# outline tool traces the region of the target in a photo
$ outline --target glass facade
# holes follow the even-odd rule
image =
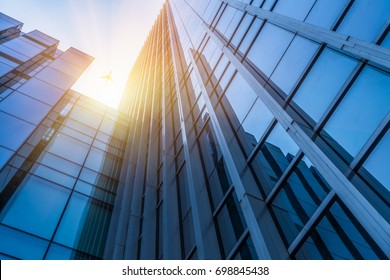
[[[73,48],[63,52],[57,49],[58,41],[36,30],[25,34],[20,32],[21,23],[0,14],[0,37],[1,88],[0,95],[0,259],[102,259],[115,200],[128,132],[129,121],[127,116],[100,104],[69,89],[81,74],[92,61],[91,57]]]
[[[216,0],[193,1],[173,0],[166,3],[149,36],[129,77],[129,84],[124,93],[121,110],[132,117],[130,133],[130,160],[134,165],[123,191],[133,199],[127,205],[127,195],[117,205],[125,206],[109,237],[109,244],[121,245],[107,251],[106,258],[131,259],[385,259],[390,257],[389,236],[389,186],[386,174],[390,107],[388,78],[390,58],[386,43],[390,13],[386,0],[373,4],[369,1],[275,0],[220,1]],[[126,227],[135,229],[125,237],[121,233]],[[366,12],[376,16],[367,17]]]
[[[36,30],[0,44],[1,81],[0,104],[0,240],[0,258],[41,259],[366,259],[388,259],[390,255],[390,180],[388,169],[390,137],[390,55],[388,47],[390,10],[387,1],[345,0],[254,0],[236,1],[204,0],[198,1],[168,0],[161,11],[132,70],[118,111],[107,108],[69,89],[91,59],[74,48],[62,53],[56,49],[57,41]]]

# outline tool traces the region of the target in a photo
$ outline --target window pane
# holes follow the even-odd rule
[[[0,170],[2,169],[3,165],[5,165],[11,157],[12,156],[14,152],[10,150],[0,147]]]
[[[263,28],[252,47],[248,54],[248,59],[264,73],[265,75],[270,76],[282,56],[290,43],[294,36],[293,33],[286,31],[288,30],[283,29],[271,24],[266,24]]]
[[[50,152],[64,158],[72,161],[78,164],[83,164],[84,161],[88,152],[89,145],[88,145],[59,132],[56,137],[51,141],[47,149]]]
[[[390,132],[387,132],[386,134],[376,147],[369,157],[363,165],[366,170],[370,172],[371,175],[375,177],[375,179],[379,181],[380,185],[383,185],[378,189],[383,195],[386,191],[386,197],[389,193],[390,189],[390,174],[389,170],[390,150]],[[379,184],[369,180],[375,187]],[[386,187],[383,190],[382,186]]]
[[[83,107],[77,105],[76,107],[75,105],[69,117],[93,128],[96,129],[99,127],[101,121],[102,115],[96,113],[83,108]]]
[[[220,212],[217,217],[218,226],[221,233],[222,241],[224,249],[225,256],[229,255],[230,252],[236,243],[243,233],[246,226],[244,219],[242,215],[240,207],[234,192],[233,194],[229,195],[223,208]]]
[[[293,99],[293,101],[301,107],[311,118],[317,122],[327,109],[356,65],[357,65],[357,62],[349,58],[329,49],[325,49],[318,59],[308,75],[303,82]]]
[[[58,184],[66,187],[72,189],[76,180],[76,178],[68,176],[65,174],[57,171],[53,169],[40,164],[35,164],[31,171],[30,170],[31,173],[44,178],[50,181],[54,182]]]
[[[356,0],[338,28],[338,32],[371,42],[378,34],[389,20],[390,8],[390,1],[386,0],[377,0],[374,2],[370,0]]]
[[[42,154],[42,156],[36,161],[40,162],[45,165],[70,175],[74,177],[77,177],[80,171],[81,167],[82,166],[73,163],[64,159],[49,153],[46,152]]]
[[[314,1],[316,0],[293,0],[295,1],[287,0],[279,0],[276,5],[273,11],[276,13],[280,14],[300,20],[304,20],[313,5]]]
[[[386,259],[385,255],[364,231],[351,214],[350,212],[342,207],[340,203],[336,202],[318,225],[309,238],[298,251],[295,257],[298,259],[364,259],[368,260],[373,259]]]
[[[348,4],[349,0],[317,0],[315,4],[305,21],[312,24],[325,28],[329,29],[333,26],[340,15],[345,6]]]
[[[33,125],[18,119],[2,112],[0,112],[0,145],[15,150],[26,140],[35,127]]]
[[[273,115],[259,98],[258,98],[245,119],[242,125],[242,127],[250,140],[253,136],[255,139],[254,144],[256,144],[260,139],[273,119]],[[252,142],[254,141],[249,141]]]
[[[225,33],[237,10],[237,9],[234,8],[228,5],[227,5],[222,15],[222,16],[218,22],[217,27],[216,27],[222,35],[223,34]]]
[[[254,260],[258,259],[256,251],[252,240],[251,237],[248,237],[243,243],[236,254],[233,259],[236,260]]]
[[[257,94],[252,90],[239,73],[237,73],[226,92],[225,95],[228,101],[224,103],[225,108],[228,113],[231,120],[235,123],[241,123],[257,98]],[[232,108],[233,112],[229,109]],[[234,114],[229,114],[231,112]]]
[[[389,92],[390,84],[390,76],[371,67],[366,67],[360,75],[335,112],[327,124],[324,129],[332,137],[352,156],[356,155],[386,115],[390,110],[390,96]]]
[[[45,238],[50,239],[58,222],[70,192],[70,190],[60,187],[47,181],[34,176],[28,176],[23,182],[7,204],[1,213],[0,218],[3,223],[8,225]]]
[[[288,95],[296,83],[306,67],[307,67],[314,54],[318,47],[318,44],[297,35],[294,39],[284,55],[271,77],[272,81]]]
[[[29,260],[39,260],[43,258],[45,252],[49,242],[43,240],[21,232],[17,230],[14,230],[4,226],[0,226],[0,252],[20,259]],[[1,255],[0,259],[3,259]]]
[[[247,32],[249,25],[253,19],[253,17],[252,15],[246,14],[234,36],[232,39],[231,44],[235,47],[237,47],[240,42]]]
[[[297,165],[292,173],[279,191],[272,204],[272,209],[279,224],[282,231],[282,235],[289,246],[297,236],[307,222],[317,209],[320,204],[324,199],[329,191],[329,187],[317,170],[305,156]]]
[[[56,244],[51,244],[51,245],[45,259],[48,260],[93,260],[97,258],[92,256],[61,246]]]
[[[255,157],[252,164],[258,176],[261,174],[265,175],[264,180],[266,180],[262,186],[267,195],[282,175],[298,151],[299,149],[295,142],[291,138],[281,125],[277,124],[265,141],[260,150]]]
[[[109,223],[111,218],[112,208],[103,203],[100,203],[81,194],[74,193],[71,198],[54,239],[55,241],[68,246],[98,257],[102,257],[108,230]]]
[[[263,20],[256,18],[254,22],[244,36],[244,38],[239,48],[239,49],[242,54],[246,53],[257,33],[259,29],[263,22]]]

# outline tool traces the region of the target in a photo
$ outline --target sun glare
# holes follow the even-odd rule
[[[99,65],[98,61],[94,61],[79,79],[72,89],[101,102],[113,108],[117,108],[121,98],[127,78],[128,70],[127,71],[107,66],[103,66]]]

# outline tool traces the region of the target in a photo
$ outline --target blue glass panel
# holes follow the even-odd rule
[[[69,195],[71,191],[34,176],[27,176],[0,214],[0,218],[3,223],[8,225],[45,238],[50,239],[54,231]]]
[[[97,171],[104,174],[108,176],[116,177],[119,173],[120,166],[119,165],[119,159],[116,157],[108,153],[106,153],[101,150],[94,147],[91,149],[87,159],[85,163],[85,166],[95,171]]]
[[[298,164],[293,172],[282,186],[272,204],[272,209],[279,224],[283,236],[288,244],[290,245],[317,209],[321,202],[323,201],[330,189],[330,188],[317,170],[305,156]]]
[[[379,143],[366,161],[362,166],[368,171],[390,192],[390,174],[389,170],[390,150],[390,132],[388,132]]]
[[[105,205],[78,193],[74,193],[71,198],[57,232],[54,238],[54,241],[90,254],[100,257],[102,256],[108,230],[112,210]]]
[[[293,38],[294,34],[282,28],[276,26],[272,24],[267,23],[263,28],[252,47],[248,54],[248,59],[256,65],[265,75],[270,76],[282,56]]]
[[[93,140],[94,139],[88,136],[88,135],[81,133],[68,127],[64,126],[62,126],[59,131],[65,134],[83,142],[87,144],[91,144]]]
[[[340,15],[345,6],[348,4],[349,0],[317,0],[315,4],[305,21],[312,24],[325,28],[329,29],[333,26]]]
[[[10,150],[6,149],[2,147],[0,147],[0,171],[5,164],[6,164],[13,154],[14,152]]]
[[[45,252],[48,245],[48,242],[42,239],[40,239],[13,229],[0,225],[0,252],[20,259],[31,260],[39,260],[43,258]],[[0,255],[0,259],[4,259],[1,257]]]
[[[75,105],[69,115],[69,117],[77,121],[92,128],[96,129],[99,127],[102,117],[102,115],[96,113],[86,109],[78,105]]]
[[[271,9],[277,0],[266,0],[261,8],[265,9],[266,10],[271,10]]]
[[[65,247],[53,243],[50,247],[45,259],[48,260],[90,260],[97,259],[94,257]]]
[[[233,37],[231,43],[233,46],[237,47],[238,45],[241,41],[243,37],[247,34],[248,28],[250,24],[253,19],[253,16],[248,14],[244,16],[244,18],[240,24],[240,25]]]
[[[244,231],[246,224],[242,214],[241,208],[238,201],[235,192],[227,197],[226,201],[222,209],[219,213],[216,219],[217,219],[218,226],[220,231],[223,245],[223,249],[226,257],[228,255]]]
[[[67,90],[74,84],[75,80],[74,78],[54,69],[50,67],[47,67],[44,69],[35,76],[37,78],[48,83],[57,87],[63,90]]]
[[[42,177],[48,180],[56,183],[66,187],[72,189],[75,183],[76,179],[73,177],[68,176],[51,168],[36,163],[30,172],[35,175]]]
[[[38,101],[18,92],[15,92],[6,99],[0,103],[0,111],[6,112],[19,118],[37,125],[41,122],[48,112],[50,111],[51,107],[43,103]]]
[[[271,77],[272,81],[288,95],[296,83],[306,67],[307,67],[313,56],[318,47],[318,44],[297,35],[294,39],[279,63],[277,67]]]
[[[390,76],[371,67],[366,67],[355,82],[324,128],[326,132],[344,148],[352,156],[356,155],[386,115],[390,110],[390,96],[389,92],[390,84]]]
[[[47,149],[47,151],[72,161],[78,164],[83,164],[88,152],[89,147],[90,146],[86,144],[59,132],[54,139],[50,143]]]
[[[357,62],[347,57],[329,49],[325,49],[318,59],[308,75],[303,82],[293,99],[293,101],[301,107],[311,118],[317,122],[327,109],[357,64]]]
[[[299,149],[297,145],[279,123],[278,123],[271,132],[265,141],[260,150],[253,159],[252,164],[256,173],[263,174],[266,181],[262,186],[265,194],[268,194],[287,168]]]
[[[273,115],[259,98],[258,98],[245,119],[242,125],[245,132],[255,137],[257,143],[260,139],[269,125],[273,119]]]
[[[14,69],[14,68],[1,62],[0,63],[0,77],[6,74],[12,70]]]
[[[316,0],[293,0],[295,1],[287,0],[279,0],[273,10],[276,13],[300,20],[306,19],[305,18],[313,5],[314,1]]]
[[[84,194],[91,197],[113,205],[114,204],[115,196],[114,194],[107,192],[103,190],[85,182],[78,180],[75,187],[75,190]]]
[[[26,140],[35,127],[33,125],[11,116],[0,111],[0,145],[15,150]]]
[[[54,106],[62,96],[64,94],[64,90],[61,90],[56,87],[53,86],[38,79],[34,78],[32,78],[17,90],[24,94],[46,103],[52,106]]]
[[[340,203],[336,202],[318,225],[309,238],[298,251],[295,257],[299,259],[378,259],[385,258],[383,253],[380,249],[364,231],[349,211],[342,207]]]
[[[223,13],[221,18],[220,18],[216,27],[221,33],[222,34],[224,34],[237,11],[238,10],[228,5],[225,9]]]
[[[256,35],[259,29],[263,22],[263,20],[256,18],[254,22],[244,36],[244,38],[239,48],[240,52],[244,54],[247,51]]]
[[[380,31],[384,28],[386,23],[389,19],[390,9],[390,1],[386,0],[376,0],[374,4],[372,0],[356,0],[349,11],[337,30],[338,32],[355,37],[359,39],[365,40],[370,42],[373,41]]]
[[[239,123],[241,123],[257,98],[257,94],[252,90],[239,73],[237,73],[227,90],[225,94],[226,97],[229,102],[229,104],[233,110]],[[235,118],[235,116],[230,116],[231,120]]]
[[[96,130],[86,125],[74,120],[70,119],[66,119],[63,124],[73,129],[88,135],[92,137],[94,137],[96,133]]]
[[[390,33],[388,33],[388,34],[384,40],[381,45],[382,47],[389,48],[390,50]]]
[[[61,171],[74,177],[77,177],[81,169],[81,166],[73,163],[64,159],[49,153],[46,152],[42,154],[42,155],[39,160],[37,161],[50,167]]]

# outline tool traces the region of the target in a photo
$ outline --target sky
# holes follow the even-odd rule
[[[27,0],[0,0],[0,11],[24,23],[22,31],[26,33],[32,30],[37,29],[61,41],[58,48],[64,51],[70,47],[74,47],[94,57],[94,61],[75,84],[73,89],[115,108],[117,107],[129,73],[143,45],[150,30],[162,7],[165,0]],[[111,70],[112,82],[101,77],[108,75]]]

